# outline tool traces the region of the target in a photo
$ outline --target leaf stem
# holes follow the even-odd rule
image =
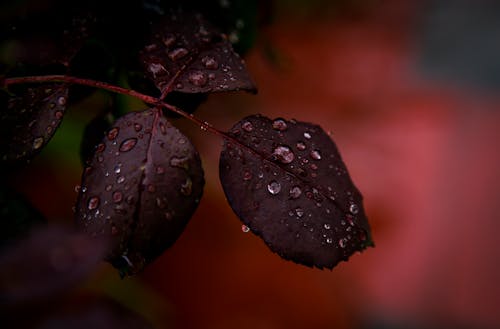
[[[187,113],[180,109],[161,100],[161,98],[157,98],[138,92],[134,90],[121,87],[104,82],[95,80],[64,75],[45,75],[43,76],[31,76],[7,78],[0,82],[5,87],[16,84],[36,83],[57,82],[62,82],[89,86],[137,98],[148,104],[158,107],[162,107],[187,119],[199,126],[203,130],[207,131],[224,138],[234,140],[225,133],[215,128],[210,124],[197,118],[193,115]]]

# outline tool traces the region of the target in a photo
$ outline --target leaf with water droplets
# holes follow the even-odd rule
[[[32,88],[28,88],[22,96],[15,96],[10,98],[6,108],[0,112],[1,137],[0,140],[0,163],[5,164],[10,164],[15,162],[29,159],[40,151],[48,142],[51,139],[59,125],[65,112],[68,94],[68,89],[66,85],[56,84],[50,84]]]
[[[81,230],[93,236],[108,236],[111,241],[111,246],[107,259],[116,267],[121,269],[126,273],[136,273],[157,257],[179,237],[196,208],[202,193],[204,183],[203,172],[198,154],[186,136],[170,124],[159,109],[149,109],[145,111],[130,113],[118,119],[107,133],[101,143],[96,146],[94,154],[83,174],[76,209],[76,223]]]
[[[164,19],[152,29],[151,39],[140,53],[140,60],[145,70],[147,77],[152,80],[164,96],[173,91],[185,93],[202,93],[241,90],[255,91],[255,87],[245,67],[244,61],[234,51],[230,42],[216,29],[199,14],[174,9],[169,15],[165,15]]]
[[[231,206],[246,227],[263,239],[270,249],[285,259],[309,266],[332,268],[341,260],[347,260],[354,252],[363,250],[368,246],[373,246],[369,227],[362,203],[362,196],[351,180],[335,144],[322,128],[314,124],[279,118],[274,120],[258,115],[254,115],[246,118],[236,124],[228,134],[232,139],[225,139],[220,159],[220,179],[225,193]]]

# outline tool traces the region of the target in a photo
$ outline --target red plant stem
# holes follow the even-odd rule
[[[197,118],[193,115],[189,114],[174,106],[164,102],[161,99],[146,95],[130,89],[124,88],[103,82],[94,80],[69,76],[63,75],[47,75],[43,76],[32,76],[7,78],[1,83],[6,87],[15,84],[34,83],[57,82],[62,82],[74,84],[84,85],[106,90],[117,93],[134,97],[139,99],[148,104],[165,108],[191,121],[200,126],[200,129],[208,131],[214,134],[227,139],[234,140],[232,138],[223,132],[215,128],[208,123]]]

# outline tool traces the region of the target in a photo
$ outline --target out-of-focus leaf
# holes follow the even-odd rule
[[[68,94],[68,89],[66,85],[62,84],[49,84],[27,89],[22,95],[12,97],[9,101],[7,107],[0,112],[0,164],[7,164],[28,160],[40,151],[47,143],[53,135],[58,127],[65,112]]]
[[[127,273],[136,273],[157,257],[177,239],[194,212],[201,196],[204,183],[203,172],[198,154],[188,139],[164,118],[161,109],[149,109],[142,112],[131,113],[118,119],[98,146],[92,159],[84,172],[76,209],[76,222],[81,230],[92,236],[105,236],[110,238],[112,242],[107,258],[113,265]]]
[[[140,54],[140,59],[146,72],[146,76],[152,80],[164,96],[173,91],[188,93],[202,93],[223,91],[244,90],[255,91],[255,87],[245,67],[243,60],[233,50],[230,42],[202,17],[201,14],[175,10],[166,15],[163,20],[153,27],[151,38]]]
[[[101,260],[106,249],[104,240],[91,239],[84,235],[71,233],[56,226],[35,232],[28,238],[5,250],[0,255],[0,305],[8,305],[13,303],[37,301],[58,295],[82,280],[95,268]]]
[[[309,266],[332,268],[341,260],[347,260],[350,255],[373,245],[367,220],[362,203],[362,196],[351,180],[335,144],[321,127],[309,123],[277,119],[273,120],[259,115],[255,115],[246,118],[236,124],[228,134],[238,141],[225,140],[220,159],[220,179],[225,193],[232,208],[249,229],[262,238],[272,251],[276,252],[283,258]]]
[[[2,185],[0,188],[0,220],[2,227],[0,231],[0,251],[24,237],[32,230],[46,224],[46,220],[41,213],[30,204],[23,196],[8,188]]]

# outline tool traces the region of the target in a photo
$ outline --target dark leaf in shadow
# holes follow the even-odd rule
[[[16,303],[37,301],[54,297],[81,281],[94,270],[101,260],[106,249],[103,240],[91,239],[84,235],[72,233],[57,227],[51,227],[35,232],[28,238],[5,250],[0,255],[0,289],[1,293],[0,304],[9,305]]]
[[[107,133],[84,172],[76,209],[76,221],[81,230],[93,236],[105,236],[110,238],[112,242],[107,258],[113,265],[126,273],[137,273],[177,240],[196,208],[202,193],[204,183],[203,172],[198,153],[187,138],[167,121],[159,109],[149,109],[142,112],[134,112],[120,118]]]
[[[206,21],[200,14],[177,10],[173,10],[165,15],[164,19],[153,27],[150,39],[140,54],[140,60],[145,70],[146,76],[153,81],[164,96],[172,91],[187,93],[202,93],[241,90],[256,91],[255,87],[245,67],[244,61],[234,51],[228,39]]]
[[[0,163],[7,164],[28,160],[38,153],[48,142],[52,137],[59,125],[64,115],[66,108],[68,93],[68,89],[66,85],[58,84],[49,84],[27,89],[26,92],[18,96],[14,96],[9,99],[7,106],[0,114]]]
[[[220,159],[220,179],[225,193],[232,208],[249,229],[262,238],[272,251],[276,252],[283,258],[309,266],[333,268],[339,261],[345,260],[356,251],[360,251],[373,244],[371,239],[369,226],[362,204],[362,196],[351,180],[335,144],[321,127],[309,123],[277,119],[273,120],[259,115],[255,115],[246,118],[236,124],[228,134],[240,143],[225,140]]]

